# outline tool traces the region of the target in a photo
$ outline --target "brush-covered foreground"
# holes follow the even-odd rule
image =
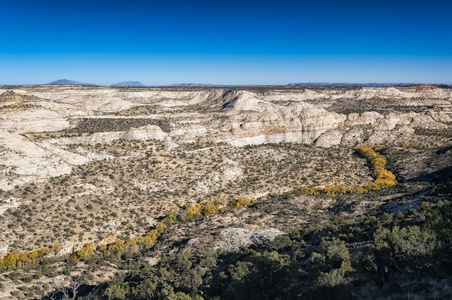
[[[14,287],[10,294],[21,298],[50,298],[77,297],[81,299],[276,299],[385,299],[404,299],[410,297],[443,299],[452,296],[451,268],[452,198],[451,167],[444,167],[451,159],[452,148],[418,149],[407,147],[388,147],[379,150],[378,159],[385,158],[388,172],[397,174],[398,184],[384,189],[362,193],[350,191],[337,196],[305,194],[304,189],[292,189],[287,192],[278,192],[255,198],[223,198],[218,194],[199,199],[196,203],[165,209],[157,217],[158,223],[133,233],[137,238],[126,236],[111,239],[100,245],[89,244],[71,254],[60,257],[40,252],[34,260],[18,257],[16,267],[3,268],[3,288]],[[292,145],[266,145],[248,149],[283,149]],[[137,216],[143,217],[147,213],[137,209]],[[362,159],[359,153],[355,152],[356,157]],[[151,237],[146,245],[145,237]],[[415,168],[423,163],[421,170]],[[367,167],[372,167],[371,158]],[[374,174],[374,183],[379,178]]]

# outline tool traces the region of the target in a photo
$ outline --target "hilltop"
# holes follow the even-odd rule
[[[61,79],[59,80],[53,81],[49,83],[46,84],[51,85],[93,85],[95,84],[85,83],[79,82],[77,81],[65,79]]]

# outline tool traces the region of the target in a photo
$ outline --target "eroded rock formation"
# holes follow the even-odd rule
[[[452,123],[452,89],[418,87],[408,88],[385,87],[379,88],[324,88],[312,90],[300,89],[265,89],[231,90],[216,88],[175,88],[171,89],[149,88],[144,89],[99,87],[39,86],[10,90],[0,90],[0,162],[1,168],[0,189],[7,189],[16,184],[67,173],[74,166],[83,164],[93,159],[103,159],[100,155],[90,154],[85,156],[67,151],[68,144],[103,144],[117,139],[140,140],[153,139],[163,141],[167,147],[175,147],[180,143],[203,142],[225,142],[235,146],[281,142],[313,144],[320,147],[345,146],[355,146],[359,144],[379,144],[428,142],[428,137],[415,134],[419,128],[433,130],[449,130]],[[145,119],[168,122],[169,126],[165,130],[157,125],[147,125],[122,131],[96,132],[77,136],[51,135],[37,141],[30,139],[30,134],[48,132],[77,131],[77,122],[82,118],[115,118],[119,121],[126,119]]]

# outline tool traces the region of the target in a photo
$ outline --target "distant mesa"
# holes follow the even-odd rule
[[[78,81],[64,79],[60,79],[60,80],[53,81],[49,83],[46,84],[50,85],[94,85],[94,84],[78,82]]]
[[[138,81],[122,81],[124,82],[120,82],[110,85],[113,86],[118,86],[135,87],[142,87],[146,86],[142,83]]]

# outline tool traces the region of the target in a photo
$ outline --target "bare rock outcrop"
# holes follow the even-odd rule
[[[127,140],[165,140],[168,136],[168,134],[162,131],[160,127],[153,125],[147,125],[137,128],[132,128],[125,133],[121,138]]]
[[[237,92],[239,91],[231,91],[223,95],[223,102],[224,102],[222,106],[225,111],[241,112],[242,111],[259,111],[274,110],[278,108],[274,105],[270,102],[265,101],[256,97],[256,95],[250,92],[243,91]]]
[[[365,112],[361,114],[356,113],[352,113],[347,116],[347,120],[346,124],[352,126],[370,125],[373,124],[379,120],[384,119],[384,116],[376,112],[372,111],[368,112]]]
[[[0,154],[0,159],[3,169],[0,173],[0,189],[7,190],[11,189],[15,185],[19,185],[28,182],[45,179],[53,176],[57,176],[71,172],[72,166],[84,164],[88,162],[87,158],[82,156],[53,146],[49,144],[42,144],[31,142],[21,135],[3,130],[0,130],[0,145],[3,150]]]
[[[340,145],[342,141],[343,135],[342,131],[336,130],[330,130],[320,135],[318,139],[315,141],[315,145],[321,147],[329,148],[330,147]]]
[[[270,228],[250,229],[230,227],[222,230],[220,239],[214,247],[214,249],[221,249],[230,250],[237,249],[243,246],[248,246],[252,244],[256,244],[261,243],[267,240],[272,240],[279,235],[284,234],[284,232],[276,229]]]

